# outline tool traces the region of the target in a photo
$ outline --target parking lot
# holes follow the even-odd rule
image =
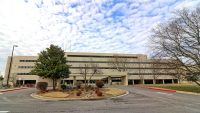
[[[175,93],[170,93],[146,89],[132,86],[117,86],[117,87],[125,89],[129,91],[128,95],[122,97],[110,99],[91,101],[44,101],[35,99],[29,96],[36,90],[32,88],[0,94],[0,111],[8,112],[13,113],[200,113],[200,96],[194,95]]]

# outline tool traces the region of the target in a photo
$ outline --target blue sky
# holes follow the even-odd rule
[[[188,8],[193,8],[200,5],[200,0],[13,0],[0,0],[0,70],[1,74],[4,74],[7,56],[11,54],[11,49],[13,44],[16,44],[20,47],[16,48],[15,55],[36,55],[51,44],[55,44],[58,45],[67,51],[80,52],[101,52],[106,53],[110,52],[115,53],[135,53],[148,54],[149,52],[147,46],[148,42],[148,38],[150,35],[150,30],[159,23],[164,21],[173,16],[172,12],[177,9]]]

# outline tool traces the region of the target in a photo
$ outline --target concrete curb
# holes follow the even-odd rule
[[[10,89],[0,90],[0,92],[7,92],[19,90],[26,89],[28,89],[28,87],[24,87],[22,88],[18,88]]]
[[[163,88],[151,87],[143,86],[143,88],[146,88],[154,90],[159,90],[169,92],[173,92],[185,94],[196,95],[200,96],[200,93],[189,92],[183,91],[174,90]]]
[[[196,95],[200,96],[200,93],[189,92],[183,91],[177,91],[177,93],[187,94]]]
[[[169,92],[178,92],[175,90],[163,88],[161,88],[153,87],[143,86],[143,88],[145,88],[149,89],[162,91]]]
[[[127,92],[124,94],[112,97],[110,97],[111,99],[115,98],[119,98],[125,96],[129,94],[129,91],[125,91]]]
[[[47,101],[84,101],[91,100],[89,101],[98,100],[109,99],[118,98],[129,94],[129,93],[127,90],[125,94],[124,94],[112,97],[106,97],[92,98],[57,98],[45,97],[37,95],[36,93],[32,93],[31,96],[32,97],[36,99]]]

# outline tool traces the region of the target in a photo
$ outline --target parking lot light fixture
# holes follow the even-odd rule
[[[12,65],[13,55],[15,46],[16,47],[18,47],[18,45],[13,45],[11,57],[9,68],[8,73],[7,82],[7,86],[9,86],[9,83],[10,73]]]

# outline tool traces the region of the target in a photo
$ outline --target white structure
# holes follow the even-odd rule
[[[157,66],[156,68],[154,60],[148,59],[146,55],[140,54],[122,54],[100,53],[90,53],[70,52],[66,52],[67,63],[71,66],[70,69],[71,72],[70,77],[59,81],[60,82],[65,82],[69,84],[73,84],[77,81],[83,81],[83,77],[80,73],[80,69],[83,69],[85,64],[98,64],[98,68],[103,73],[99,74],[96,74],[96,75],[92,77],[92,82],[95,82],[95,80],[99,80],[101,79],[105,81],[106,83],[111,84],[117,84],[130,85],[142,83],[146,84],[161,83],[159,84],[170,83],[176,83],[179,81],[173,76],[173,70],[168,67],[164,61],[160,61]],[[34,68],[34,64],[37,60],[37,56],[14,56],[13,58],[11,70],[10,75],[10,82],[13,77],[14,79],[19,84],[34,84],[41,81],[47,81],[50,86],[52,85],[52,81],[47,79],[43,79],[36,75],[30,75],[30,71]],[[10,65],[10,57],[8,57],[6,69],[5,74],[5,81],[7,80],[8,72]],[[120,65],[117,67],[123,70],[121,72],[116,69],[113,65],[114,62],[115,64],[118,60]],[[89,77],[91,73],[89,72],[87,73],[88,77]]]

